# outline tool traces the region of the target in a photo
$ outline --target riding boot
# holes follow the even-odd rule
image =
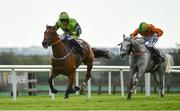
[[[74,46],[75,44],[75,49],[79,52],[82,57],[84,56],[85,52],[85,51],[78,42],[74,39],[71,40],[71,41]]]
[[[160,55],[160,52],[157,48],[153,47],[148,50],[151,52],[153,59],[156,65],[157,64],[158,65],[164,62],[165,60],[165,58]]]

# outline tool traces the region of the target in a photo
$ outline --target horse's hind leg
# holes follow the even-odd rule
[[[158,87],[158,97],[161,97],[159,96],[163,97],[164,95],[162,92],[163,88],[163,84],[160,79],[162,78],[159,76],[158,77],[158,72],[155,72],[153,73],[152,74],[156,83]]]
[[[48,80],[49,85],[52,93],[57,93],[58,92],[54,87],[52,83],[52,80],[58,75],[56,74],[52,71],[51,70],[51,75]]]
[[[91,70],[93,65],[92,64],[88,64],[87,67],[87,72],[85,80],[81,85],[80,92],[80,94],[85,94],[85,90],[87,82],[91,76]]]
[[[161,97],[164,97],[164,93],[165,91],[164,92],[165,88],[165,84],[164,86],[165,82],[164,84],[165,78],[165,72],[161,72],[160,79],[160,91]]]

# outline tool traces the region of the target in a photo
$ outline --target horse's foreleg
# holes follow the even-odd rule
[[[131,99],[132,92],[131,91],[131,90],[133,86],[132,82],[132,78],[130,78],[130,81],[128,89],[128,94],[127,99]]]
[[[68,85],[65,93],[65,97],[63,98],[67,99],[65,98],[69,98],[69,93],[75,93],[77,91],[76,88],[74,88],[72,87],[74,83],[75,77],[75,73],[76,72],[72,73],[68,76]]]
[[[132,69],[130,72],[130,80],[128,88],[128,94],[127,99],[131,99],[131,97],[133,90],[132,92],[133,88],[134,84],[133,85],[134,79],[134,73],[135,73]]]
[[[85,94],[86,92],[85,91],[86,85],[88,81],[91,76],[91,74],[92,64],[88,64],[90,65],[87,65],[87,72],[85,80],[82,84],[81,82],[80,94]]]
[[[131,92],[135,92],[137,83],[139,79],[137,74],[138,73],[134,74],[132,81],[132,86],[130,90]]]
[[[58,92],[54,87],[52,83],[52,81],[57,75],[58,74],[54,74],[51,70],[51,75],[48,80],[49,85],[52,93],[57,93]]]
[[[137,73],[135,68],[134,67],[132,68],[131,66],[129,73],[130,71],[129,77],[130,75],[129,79],[130,78],[129,80],[128,93],[127,99],[131,99],[132,92],[134,92],[134,88],[132,87],[135,87],[135,83],[137,75],[136,76]]]

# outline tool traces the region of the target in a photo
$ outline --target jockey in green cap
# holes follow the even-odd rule
[[[63,39],[66,39],[70,41],[71,41],[72,44],[76,46],[75,47],[79,53],[83,56],[84,54],[84,50],[81,46],[76,40],[79,39],[80,34],[82,33],[81,28],[77,21],[73,18],[70,18],[68,14],[66,12],[62,12],[61,14],[60,12],[59,18],[54,27],[58,30],[60,27],[64,32],[65,33],[61,35],[62,40]]]

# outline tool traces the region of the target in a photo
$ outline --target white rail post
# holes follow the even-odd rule
[[[88,98],[91,98],[91,79],[89,79],[88,82]]]
[[[145,76],[145,94],[146,96],[150,96],[150,73],[146,73]]]
[[[50,86],[49,88],[49,96],[51,96],[51,99],[54,100],[55,98],[55,94],[51,92]],[[51,71],[50,69],[49,76],[50,78],[51,75]],[[54,85],[54,80],[52,80],[52,84]]]
[[[13,96],[13,100],[16,101],[17,93],[17,80],[16,73],[14,69],[13,68],[11,72],[12,78],[12,84]]]
[[[121,96],[124,96],[124,83],[123,74],[123,70],[121,68],[120,72],[120,76],[121,86]]]
[[[79,72],[76,72],[76,86],[80,87],[79,86]],[[77,90],[76,93],[77,96],[79,94]]]
[[[108,94],[111,95],[111,72],[109,70],[108,75]]]

